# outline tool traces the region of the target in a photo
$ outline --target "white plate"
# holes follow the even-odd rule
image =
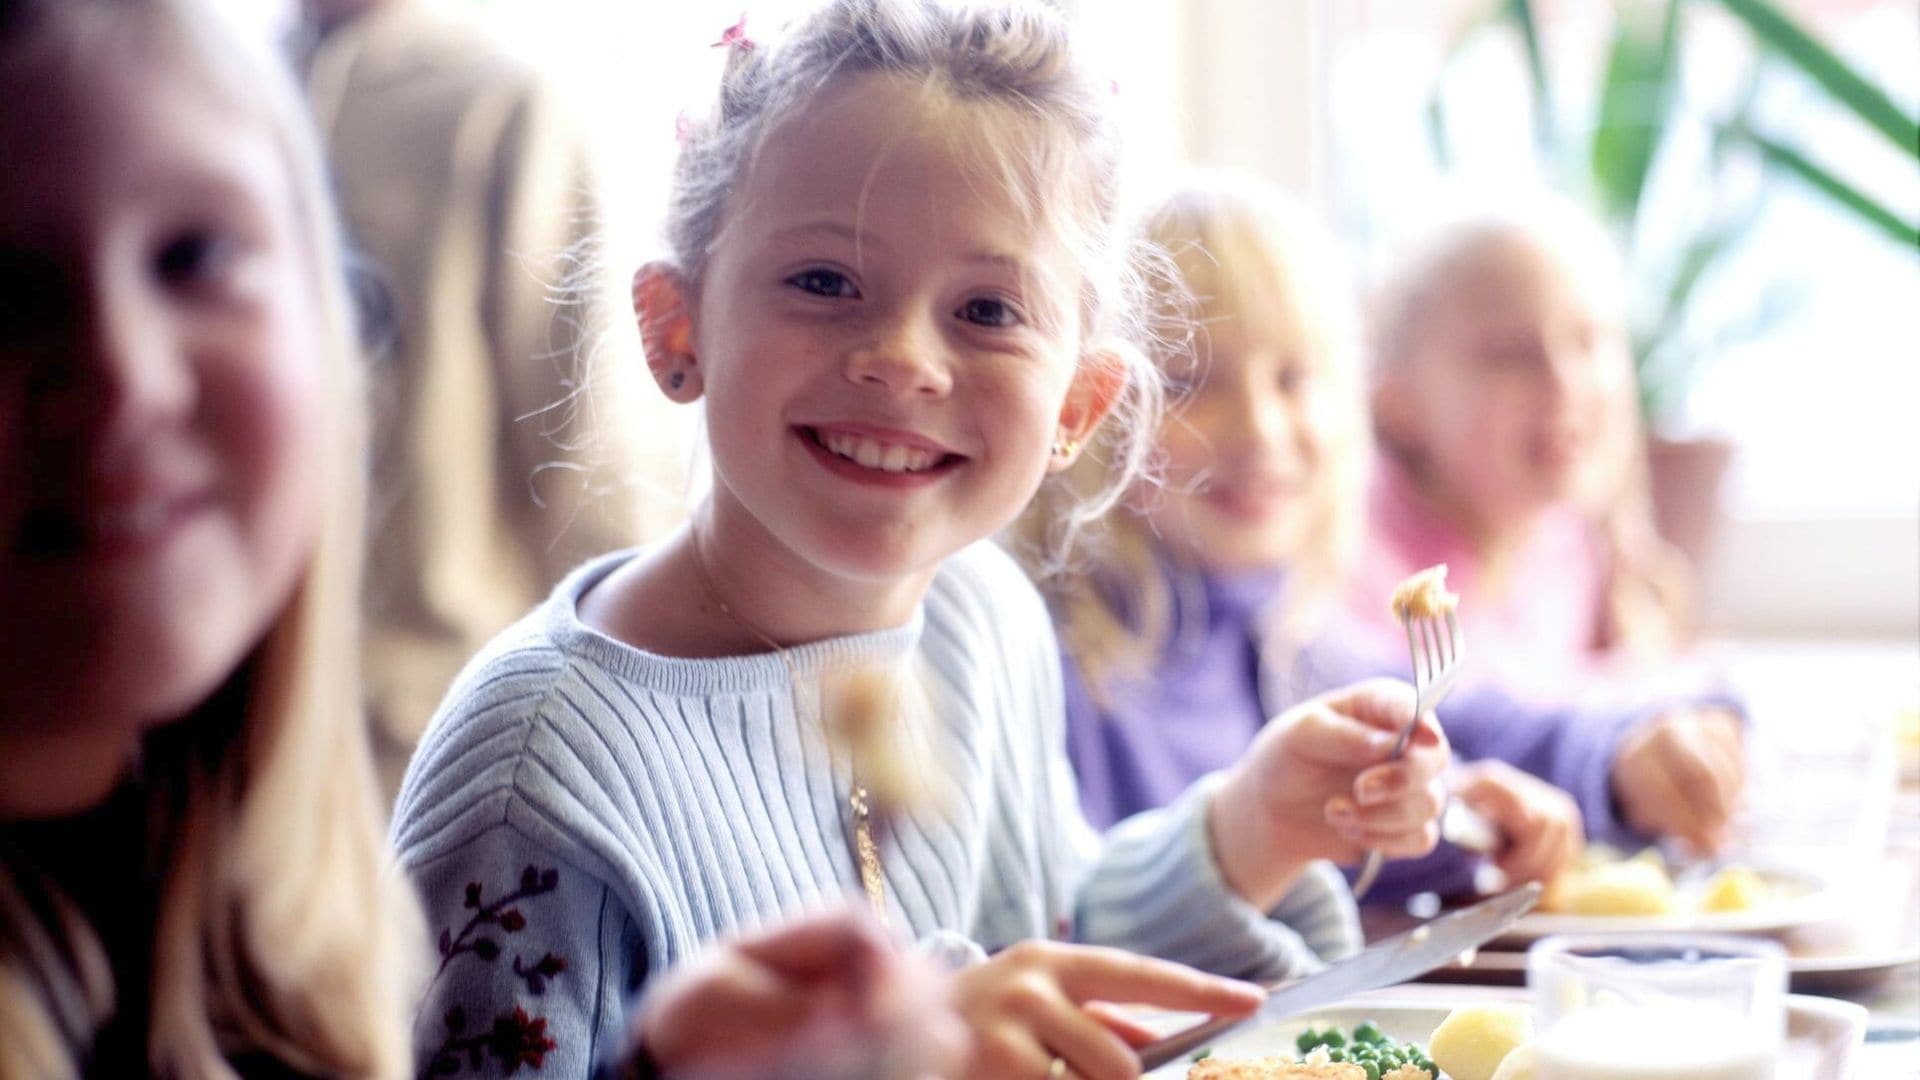
[[[1296,1054],[1294,1039],[1306,1026],[1335,1024],[1347,1029],[1369,1018],[1394,1040],[1425,1045],[1432,1031],[1455,1006],[1500,1002],[1527,1003],[1527,991],[1519,988],[1411,985],[1394,987],[1355,996],[1344,1002],[1285,1021],[1233,1033],[1211,1048],[1213,1055],[1224,1059]],[[1866,1031],[1868,1013],[1859,1005],[1825,998],[1789,995],[1786,1043],[1778,1080],[1843,1080]],[[1149,1077],[1176,1080],[1185,1076],[1191,1062],[1182,1060],[1155,1070]]]
[[[1497,940],[1506,943],[1525,943],[1553,934],[1633,932],[1671,932],[1781,935],[1789,930],[1834,918],[1843,898],[1823,880],[1805,872],[1775,867],[1755,867],[1756,872],[1775,894],[1766,902],[1748,910],[1725,912],[1684,912],[1655,916],[1598,916],[1534,912],[1522,917]]]

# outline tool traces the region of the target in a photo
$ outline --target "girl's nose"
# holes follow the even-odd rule
[[[1296,434],[1295,421],[1288,404],[1280,394],[1270,389],[1249,385],[1236,389],[1230,409],[1227,435],[1219,449],[1225,453],[1239,452],[1266,455],[1286,452],[1293,448]]]
[[[1597,396],[1599,383],[1598,363],[1591,346],[1583,342],[1566,341],[1555,343],[1548,348],[1545,369],[1547,390],[1554,405],[1564,407],[1581,405]]]
[[[936,329],[915,318],[899,318],[876,328],[872,336],[856,344],[846,355],[845,374],[849,381],[865,386],[880,388],[902,395],[937,397],[946,395],[952,388],[952,373],[945,344]]]
[[[136,446],[145,432],[192,409],[196,386],[187,357],[187,345],[165,299],[151,286],[124,281],[98,282],[69,331],[65,348],[55,348],[47,359],[48,370],[38,382],[37,409],[42,422],[49,430],[106,444]]]

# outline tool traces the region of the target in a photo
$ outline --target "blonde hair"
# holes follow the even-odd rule
[[[148,736],[143,756],[151,852],[161,863],[150,989],[149,1066],[156,1074],[193,1078],[233,1076],[227,1055],[262,1051],[302,1073],[394,1077],[412,1073],[408,1028],[425,940],[417,907],[385,850],[367,735],[358,707],[356,613],[362,491],[360,371],[320,154],[292,81],[266,47],[228,29],[192,0],[10,0],[0,6],[0,63],[36,47],[58,49],[61,62],[79,64],[103,32],[167,59],[170,71],[204,81],[268,126],[285,161],[329,356],[321,456],[329,473],[313,554],[289,601],[225,686],[188,717]],[[114,997],[98,936],[35,867],[14,862],[0,872],[0,1077],[72,1076]]]
[[[1040,539],[1047,561],[1058,561],[1082,526],[1104,514],[1144,465],[1161,405],[1160,383],[1142,345],[1151,337],[1145,305],[1148,250],[1129,246],[1119,214],[1121,175],[1119,137],[1110,113],[1111,83],[1096,76],[1075,51],[1067,21],[1045,5],[1019,2],[958,6],[935,0],[830,0],[773,40],[734,45],[711,116],[688,132],[676,165],[666,232],[677,266],[697,291],[741,180],[766,137],[838,79],[881,73],[917,81],[956,102],[1003,109],[1013,121],[1003,131],[1051,133],[1056,139],[1010,137],[987,151],[1006,190],[1025,194],[1034,227],[1054,229],[1074,252],[1083,276],[1080,311],[1084,358],[1102,350],[1125,368],[1126,386],[1085,453],[1111,464],[1115,481],[1088,489],[1048,483],[1036,498],[1049,524]]]
[[[1160,282],[1152,301],[1163,328],[1190,327],[1184,338],[1166,333],[1153,358],[1163,372],[1207,362],[1207,328],[1227,320],[1245,320],[1258,329],[1296,327],[1321,363],[1315,374],[1324,407],[1316,413],[1322,445],[1315,484],[1324,497],[1312,506],[1301,549],[1289,562],[1286,597],[1262,633],[1263,648],[1281,653],[1310,639],[1343,584],[1358,543],[1367,454],[1356,304],[1338,247],[1323,227],[1273,185],[1224,169],[1197,172],[1150,205],[1137,228],[1142,239],[1166,252],[1174,273]],[[1182,601],[1179,581],[1169,581],[1167,562],[1139,506],[1108,515],[1090,541],[1087,560],[1049,585],[1065,644],[1096,696],[1114,676],[1142,669],[1165,648]],[[1158,493],[1141,485],[1134,501],[1152,500]],[[1087,462],[1078,470],[1098,471],[1104,463]]]
[[[1543,191],[1504,192],[1496,202],[1484,197],[1446,209],[1387,274],[1372,303],[1375,380],[1412,362],[1435,314],[1463,271],[1497,250],[1520,247],[1538,251],[1569,276],[1600,318],[1626,333],[1626,274],[1617,245],[1593,216],[1565,197]],[[1601,623],[1593,628],[1592,649],[1603,651],[1618,648],[1642,655],[1664,654],[1692,634],[1696,591],[1692,570],[1679,552],[1655,531],[1645,438],[1630,377],[1622,380],[1623,392],[1608,398],[1597,476],[1579,500],[1607,565]],[[1375,435],[1382,450],[1418,476],[1418,451],[1377,425]]]

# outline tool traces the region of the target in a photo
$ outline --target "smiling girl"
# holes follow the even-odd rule
[[[918,0],[839,0],[777,42],[736,44],[714,118],[682,150],[670,227],[674,256],[636,274],[633,301],[653,377],[669,399],[705,405],[714,487],[685,530],[657,547],[591,562],[468,668],[428,732],[401,793],[396,840],[442,934],[442,961],[419,1032],[425,1062],[494,1024],[525,1033],[549,1072],[578,1076],[620,1039],[627,997],[715,936],[855,891],[899,937],[962,962],[952,995],[973,1036],[972,1076],[1132,1076],[1140,1028],[1095,1001],[1137,1001],[1209,1012],[1251,1008],[1251,990],[1151,956],[1253,978],[1300,972],[1358,944],[1351,900],[1320,856],[1361,843],[1410,854],[1432,846],[1445,744],[1427,724],[1405,762],[1379,764],[1411,708],[1405,689],[1369,684],[1303,705],[1291,738],[1273,740],[1236,772],[1097,840],[1080,817],[1064,752],[1058,658],[1044,606],[1015,564],[989,542],[1048,478],[1088,451],[1136,462],[1153,422],[1157,383],[1127,321],[1142,310],[1129,287],[1106,84],[1080,68],[1063,22],[1039,4],[960,9]],[[836,739],[837,679],[873,667],[899,675],[898,721],[883,736],[935,791],[883,815],[868,797],[877,762],[860,743]],[[1358,775],[1392,790],[1337,836],[1324,823],[1324,802],[1352,790]],[[1095,513],[1117,484],[1062,517]]]
[[[396,883],[380,837],[370,755],[356,702],[354,610],[359,529],[358,367],[320,159],[297,97],[277,61],[186,0],[15,0],[0,5],[0,417],[0,895],[0,1076],[398,1076],[408,1067],[404,1018],[421,956],[417,909]]]

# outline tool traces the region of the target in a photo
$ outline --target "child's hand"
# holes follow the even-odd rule
[[[1499,760],[1487,759],[1464,765],[1454,772],[1454,797],[1486,819],[1500,834],[1501,846],[1493,855],[1496,864],[1512,885],[1547,880],[1571,864],[1584,846],[1583,818],[1575,801],[1563,790]]]
[[[1445,773],[1451,758],[1449,745],[1430,713],[1420,719],[1401,761],[1386,760],[1398,732],[1412,716],[1413,689],[1395,680],[1379,679],[1360,683],[1304,702],[1269,722],[1214,798],[1208,814],[1209,835],[1227,883],[1252,905],[1265,909],[1281,899],[1309,861],[1323,858],[1350,865],[1372,849],[1396,859],[1429,853],[1438,841],[1438,818],[1446,802]]]
[[[1703,852],[1714,852],[1724,843],[1726,830],[1744,785],[1745,767],[1742,731],[1738,717],[1722,707],[1679,709],[1663,714],[1635,729],[1623,741],[1612,770],[1612,789],[1630,826],[1655,837],[1676,836]]]
[[[1152,1041],[1156,1035],[1106,1003],[1146,1004],[1171,1009],[1231,1015],[1251,1013],[1263,999],[1263,992],[1253,985],[1203,973],[1174,963],[1108,948],[1035,941],[1021,942],[955,977],[954,1002],[971,1029],[974,1049],[965,1074],[971,1080],[1060,1076],[1101,1080],[1137,1077],[1139,1063],[1131,1048]],[[1056,1057],[1064,1062],[1064,1073],[1050,1069]]]
[[[648,992],[632,1029],[665,1075],[702,1080],[778,1075],[885,1079],[956,1075],[966,1052],[966,1029],[947,999],[948,985],[930,966],[897,952],[865,914],[849,909],[807,917],[766,932],[717,945],[703,956],[667,974]]]

